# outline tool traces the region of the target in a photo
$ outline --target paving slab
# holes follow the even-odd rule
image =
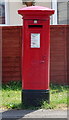
[[[48,110],[44,109],[41,109],[37,110],[11,110],[1,111],[0,113],[2,113],[2,120],[6,119],[4,120],[10,120],[14,118],[15,120],[15,118],[21,120],[23,118],[67,118],[67,110]]]

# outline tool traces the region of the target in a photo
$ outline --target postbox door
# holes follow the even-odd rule
[[[37,89],[35,90],[42,89],[40,90],[44,89],[48,89],[49,83],[49,68],[48,70],[49,66],[48,67],[49,63],[48,65],[49,61],[49,38],[48,31],[48,27],[47,25],[47,29],[45,25],[45,28],[31,28],[28,30],[26,31],[25,29],[25,35],[24,50],[24,59],[23,64],[24,62],[23,67],[23,80],[24,78],[23,87],[25,89],[33,89],[31,90],[35,89],[33,90]]]

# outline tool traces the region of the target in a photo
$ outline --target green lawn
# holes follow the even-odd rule
[[[66,109],[68,104],[68,90],[69,90],[68,86],[63,86],[59,85],[61,86],[57,85],[51,85],[50,92],[50,104],[47,104],[45,101],[44,104],[42,106],[43,108],[52,109],[57,109],[61,108],[62,109]]]
[[[2,92],[0,92],[1,93],[3,94],[0,94],[0,97],[2,102],[0,102],[0,107],[4,108],[8,108],[15,109],[13,108],[20,109],[21,109],[21,82],[10,82],[9,84],[3,85],[2,86]],[[46,101],[44,101],[41,107],[41,108],[48,109],[57,109],[61,108],[62,109],[66,109],[67,107],[68,98],[68,94],[67,93],[69,89],[68,86],[51,85],[50,90],[50,104],[46,103]],[[33,107],[32,109],[37,109]],[[22,108],[25,109],[25,107]],[[1,97],[2,95],[2,99]]]
[[[21,106],[21,82],[20,81],[18,82],[10,82],[9,84],[3,85],[2,86],[2,104],[0,106],[2,105],[3,108],[20,108]]]

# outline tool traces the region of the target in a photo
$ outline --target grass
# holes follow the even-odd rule
[[[50,90],[51,88],[50,93],[50,104],[47,104],[45,100],[42,106],[43,108],[50,109],[57,109],[61,108],[62,109],[66,109],[68,104],[68,93],[69,87],[67,86],[55,85],[51,85],[51,86]]]
[[[2,88],[2,100],[1,98],[2,104],[0,101],[0,107],[4,108],[13,109],[21,109],[21,105],[22,107],[21,102],[21,82],[19,81],[17,82],[11,82],[5,85],[3,83]],[[50,109],[59,109],[59,108],[63,109],[67,108],[68,97],[67,93],[69,89],[69,87],[67,86],[55,85],[51,85],[50,90],[50,104],[48,104],[45,100],[43,103],[41,107],[39,108]],[[25,106],[23,106],[23,109],[38,109],[34,107],[30,108],[25,108]],[[0,95],[1,97],[1,93]]]
[[[15,108],[20,108],[21,106],[21,82],[19,81],[17,82],[11,82],[5,85],[3,83],[2,88],[2,107],[5,108],[3,107],[12,108],[14,109]]]

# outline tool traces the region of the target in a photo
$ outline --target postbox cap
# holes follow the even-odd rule
[[[41,6],[32,6],[30,7],[26,7],[18,10],[18,13],[22,15],[40,15],[38,14],[42,15],[46,15],[50,16],[50,15],[54,14],[55,10],[45,7]]]

